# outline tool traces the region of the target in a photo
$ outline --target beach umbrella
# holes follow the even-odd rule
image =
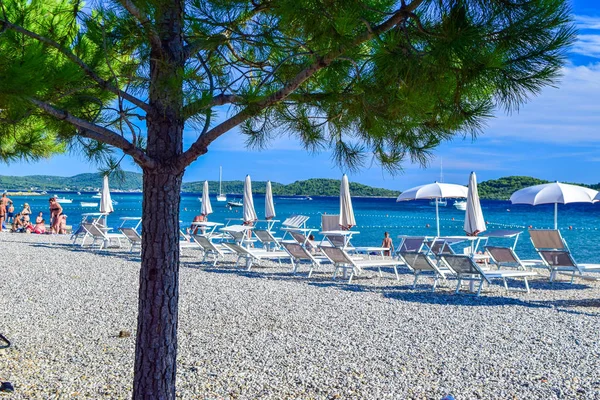
[[[274,207],[274,203],[273,199],[271,183],[269,180],[266,185],[265,202],[265,220],[269,220],[275,217],[276,215]]]
[[[597,196],[596,194],[596,196],[593,201],[595,202],[593,203],[600,202],[600,191]]]
[[[100,213],[112,213],[114,210],[112,201],[109,188],[109,184],[108,175],[105,175],[103,179],[103,185],[101,194],[100,209]]]
[[[339,224],[342,229],[349,229],[354,226],[356,226],[356,223],[352,203],[350,192],[348,179],[346,174],[344,174],[341,181],[340,192],[340,205]]]
[[[592,203],[597,195],[598,197],[598,191],[580,186],[561,183],[557,182],[532,186],[516,191],[511,195],[510,200],[512,204],[527,204],[531,205],[550,204],[554,204],[554,229],[558,229],[557,218],[558,208],[558,204],[564,204],[581,202],[586,203]]]
[[[205,181],[204,183],[202,195],[202,199],[201,214],[205,216],[205,217],[212,213],[213,213],[209,195],[209,190],[208,181]]]
[[[405,201],[423,199],[457,198],[466,198],[468,194],[468,189],[464,186],[455,184],[441,183],[435,182],[433,183],[415,187],[402,192],[396,201]],[[435,201],[436,213],[437,236],[440,236],[439,221],[439,208],[438,201]]]
[[[244,185],[243,206],[243,219],[245,223],[253,222],[257,220],[257,215],[255,211],[253,200],[251,183],[251,179],[248,174],[245,179]]]
[[[474,236],[486,230],[485,222],[482,211],[478,194],[477,181],[475,172],[471,172],[469,180],[467,200],[464,225],[464,231],[469,235]]]

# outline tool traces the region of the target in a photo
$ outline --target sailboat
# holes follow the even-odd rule
[[[430,200],[429,204],[433,206],[437,205],[436,204],[436,202],[438,206],[443,206],[443,207],[447,206],[447,199],[443,198],[438,198]],[[443,168],[442,159],[440,159],[440,183],[443,183]]]
[[[226,202],[227,200],[227,196],[223,194],[222,193],[222,167],[220,166],[219,185],[219,193],[216,198],[217,201],[220,202]]]

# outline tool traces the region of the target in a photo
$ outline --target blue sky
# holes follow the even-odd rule
[[[439,179],[441,159],[444,167],[444,181],[467,184],[469,171],[476,171],[479,181],[511,175],[527,175],[545,179],[587,183],[600,183],[600,0],[571,0],[579,32],[578,40],[573,47],[561,81],[557,88],[548,88],[511,116],[499,111],[494,119],[489,120],[483,134],[475,140],[458,138],[442,145],[436,150],[428,168],[406,163],[403,172],[395,176],[387,175],[377,164],[348,176],[351,180],[375,186],[401,190]],[[344,171],[333,164],[328,151],[312,156],[305,153],[297,141],[287,138],[276,139],[268,150],[252,151],[239,147],[243,140],[237,131],[231,131],[214,142],[208,153],[189,167],[184,177],[185,181],[218,179],[218,165],[224,165],[224,180],[242,179],[248,173],[255,180],[270,180],[283,183],[316,177],[339,178]],[[7,175],[47,174],[68,176],[83,172],[95,172],[97,168],[78,155],[63,155],[35,163],[13,163],[2,167],[0,174]],[[136,170],[135,164],[127,160],[123,169]],[[189,130],[186,134],[187,143],[194,139],[195,133]]]

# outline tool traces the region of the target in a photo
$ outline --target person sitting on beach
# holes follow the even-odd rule
[[[36,218],[35,223],[38,224],[43,222],[44,221],[43,216],[43,212],[40,212]]]
[[[58,218],[58,233],[61,234],[67,234],[67,216],[68,215],[61,213]]]
[[[21,213],[17,213],[14,218],[11,229],[11,232],[22,232],[23,230],[27,225],[24,221],[23,221]]]
[[[7,212],[7,208],[10,206],[8,205],[13,203],[11,199],[7,197],[6,193],[3,193],[1,198],[0,196],[0,232],[2,232],[3,223],[5,222]]]
[[[196,216],[195,216],[190,227],[187,232],[188,234],[192,234],[194,235],[198,234],[199,229],[202,235],[205,233],[205,228],[197,225],[194,225],[194,223],[199,222],[204,222],[207,220],[205,216],[201,214]]]
[[[393,243],[391,237],[390,239],[389,234],[388,232],[384,232],[384,239],[383,239],[381,247],[388,248],[388,250],[385,250],[384,253],[385,256],[390,256],[394,249]]]
[[[22,220],[25,223],[29,223],[30,221],[30,215],[32,214],[31,209],[28,203],[24,203],[23,208],[21,212]]]
[[[39,220],[39,223],[36,218],[36,224],[34,225],[30,223],[27,227],[26,229],[26,233],[42,234],[46,233],[46,228],[44,219]]]
[[[51,232],[54,233],[59,233],[59,216],[62,212],[62,208],[61,206],[55,198],[51,198],[49,199],[50,207],[49,205],[50,210],[51,220]]]

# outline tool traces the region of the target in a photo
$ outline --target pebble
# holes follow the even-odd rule
[[[199,250],[184,249],[181,260],[179,309],[177,395],[181,399],[261,398],[266,399],[384,399],[413,398],[440,399],[450,393],[455,399],[540,398],[599,398],[600,346],[596,336],[600,329],[600,283],[576,280],[573,286],[564,281],[549,285],[546,273],[531,281],[532,293],[504,292],[502,285],[486,286],[481,297],[453,294],[454,281],[444,283],[432,294],[424,285],[411,290],[412,276],[404,271],[396,282],[390,269],[379,279],[376,270],[368,270],[351,284],[331,280],[332,268],[324,266],[308,280],[305,269],[293,277],[289,265],[265,262],[248,273],[234,268],[232,258],[217,267],[201,264]],[[139,257],[124,250],[90,251],[71,246],[65,236],[0,234],[0,294],[0,332],[12,341],[11,347],[0,352],[0,381],[11,381],[16,388],[10,399],[91,398],[125,399],[131,397],[137,316]]]

